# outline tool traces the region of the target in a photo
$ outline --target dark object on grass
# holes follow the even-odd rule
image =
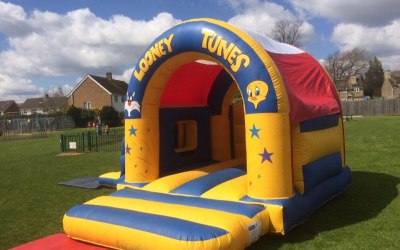
[[[88,177],[84,178],[76,179],[72,180],[58,183],[60,185],[70,186],[82,188],[92,189],[96,189],[100,188],[99,179],[98,177]]]

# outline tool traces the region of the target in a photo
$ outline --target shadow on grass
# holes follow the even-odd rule
[[[276,249],[280,247],[284,244],[298,243],[314,239],[319,233],[336,229],[361,222],[369,220],[379,215],[384,208],[393,200],[398,196],[398,191],[396,186],[400,183],[400,178],[386,174],[357,171],[352,172],[352,182],[347,191],[329,202],[315,213],[303,224],[295,228],[284,236],[278,235],[267,235],[261,238],[249,248],[249,250],[264,249]]]

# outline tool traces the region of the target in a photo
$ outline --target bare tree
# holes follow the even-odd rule
[[[65,96],[63,92],[62,87],[57,87],[57,89],[52,91],[52,96],[55,97],[63,97]]]
[[[57,87],[57,89],[47,91],[44,93],[43,100],[41,101],[44,111],[49,112],[56,112],[61,109],[67,106],[67,100],[63,92],[62,87]]]
[[[298,47],[302,46],[301,41],[303,35],[302,31],[303,21],[299,20],[294,21],[286,19],[284,19],[276,22],[273,31],[273,36],[275,40],[285,43],[290,44],[294,46]]]
[[[368,67],[368,54],[366,50],[358,48],[354,48],[354,49],[341,52],[336,52],[328,56],[326,60],[326,67],[332,79],[338,88],[341,89],[341,85],[345,84],[351,75],[362,76],[366,71]]]

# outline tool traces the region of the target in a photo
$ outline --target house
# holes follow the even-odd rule
[[[390,70],[384,72],[384,80],[383,84],[381,88],[381,93],[383,98],[388,99],[399,98],[400,96],[400,86],[395,77],[396,75],[397,74],[393,74]]]
[[[0,101],[0,116],[4,115],[5,114],[19,113],[19,108],[17,104],[14,100],[8,100],[6,101]]]
[[[362,81],[360,77],[355,75],[351,75],[347,80],[341,82],[337,82],[335,83],[338,89],[340,101],[356,101],[363,100],[364,98],[364,92],[362,84]]]
[[[111,106],[115,108],[118,112],[124,112],[124,106],[128,85],[126,82],[118,80],[112,79],[112,72],[107,72],[106,77],[102,77],[93,75],[88,75],[83,78],[78,84],[67,96],[69,105],[73,105],[76,107],[86,109],[100,109],[106,106]]]
[[[20,107],[20,113],[23,115],[42,114],[46,114],[54,112],[57,112],[61,110],[67,106],[67,98],[62,96],[60,97],[50,97],[47,93],[44,97],[38,98],[28,98]]]

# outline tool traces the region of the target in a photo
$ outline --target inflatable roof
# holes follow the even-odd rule
[[[258,109],[250,103],[246,103],[246,113],[273,112],[278,112],[278,105],[282,105],[279,112],[290,112],[290,120],[294,123],[324,115],[340,113],[340,102],[335,88],[322,66],[307,53],[290,45],[277,42],[250,30],[241,31],[221,22],[208,23],[209,30],[202,25],[203,20],[190,20],[183,26],[177,26],[168,31],[157,39],[155,44],[151,45],[137,65],[130,83],[129,93],[133,94],[133,89],[140,82],[144,87],[155,70],[169,58],[192,52],[202,53],[198,61],[187,64],[187,60],[182,60],[186,64],[173,73],[167,84],[166,90],[161,101],[161,105],[206,105],[210,90],[220,71],[224,68],[239,85],[244,98],[248,97],[246,90],[247,84],[257,80],[265,82],[268,88],[265,104]],[[216,65],[207,64],[202,58],[216,63]],[[141,88],[136,95],[143,95],[144,88]],[[229,27],[233,32],[221,31]],[[158,45],[166,49],[156,51]],[[179,90],[184,91],[181,95],[177,95]],[[237,44],[227,41],[238,41]],[[178,36],[182,32],[186,36]],[[144,97],[138,96],[139,100]]]
[[[290,45],[279,43],[252,31],[237,28],[221,21],[210,19],[194,19],[182,23],[166,31],[151,43],[136,64],[129,84],[125,109],[125,137],[121,152],[121,171],[100,176],[102,185],[116,186],[118,190],[109,196],[97,198],[69,210],[64,217],[64,229],[70,237],[112,248],[133,249],[243,249],[268,232],[285,233],[305,220],[322,205],[345,190],[351,179],[350,169],[345,164],[343,124],[339,99],[330,78],[318,62],[305,52]],[[241,95],[242,102],[235,100]]]

